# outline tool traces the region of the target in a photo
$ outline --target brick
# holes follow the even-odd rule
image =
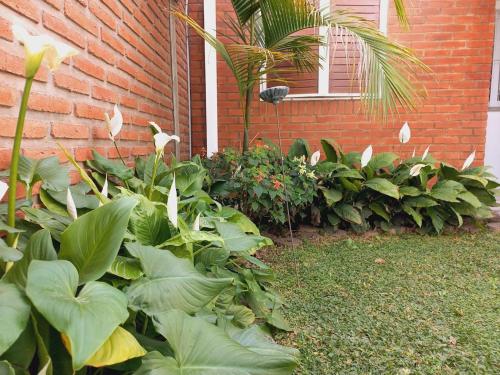
[[[64,0],[43,0],[47,3],[53,7],[58,10],[61,10],[64,4]]]
[[[109,48],[104,47],[101,43],[97,41],[89,40],[88,43],[88,49],[89,53],[97,57],[103,61],[111,65],[114,65],[116,60],[114,54],[109,49]]]
[[[41,12],[35,1],[31,0],[0,0],[0,4],[1,3],[12,9],[22,15],[29,18],[35,22],[39,22],[41,14]]]
[[[37,111],[55,113],[68,114],[72,112],[72,104],[67,100],[61,97],[57,97],[45,94],[39,93],[31,93],[28,103],[28,108]]]
[[[93,86],[92,89],[92,97],[95,99],[112,103],[116,104],[118,101],[118,96],[114,91],[107,88],[105,88],[101,86]]]
[[[85,46],[85,38],[79,30],[75,30],[74,28],[68,27],[66,22],[44,11],[43,18],[43,23],[46,28],[65,38],[66,39],[71,42],[82,48],[86,47]]]
[[[24,126],[23,131],[23,138],[28,139],[38,139],[45,138],[48,134],[48,125],[40,122],[34,121],[27,119]],[[0,117],[0,137],[14,138],[17,125],[17,118],[13,117]]]
[[[128,78],[123,77],[123,76],[116,73],[112,70],[109,70],[107,76],[107,81],[112,84],[116,86],[120,87],[126,90],[130,89],[130,82]]]
[[[5,86],[0,86],[0,106],[13,107],[16,103],[17,105],[18,95],[17,91],[12,88]]]
[[[70,75],[57,71],[54,75],[54,82],[57,87],[63,88],[69,91],[83,94],[88,95],[90,91],[89,85],[87,81],[79,78],[77,78],[72,75]]]
[[[121,18],[122,14],[122,9],[121,7],[116,0],[100,0],[119,18]]]
[[[77,5],[70,1],[65,1],[65,15],[79,26],[95,36],[98,36],[98,26],[96,22],[91,19],[81,6]]]
[[[104,114],[106,111],[106,109],[102,107],[92,105],[84,103],[77,103],[75,106],[75,113],[77,117],[104,121]]]
[[[99,2],[95,0],[91,0],[89,3],[89,10],[104,24],[110,28],[110,29],[115,30],[117,25],[117,22],[115,18],[112,14],[99,4],[101,2]]]
[[[55,138],[78,139],[88,139],[90,134],[88,126],[71,124],[63,123],[54,123],[51,132],[51,136]]]
[[[126,50],[126,48],[124,44],[120,42],[116,35],[116,34],[110,32],[104,29],[101,32],[101,37],[103,42],[107,44],[116,51],[122,55],[124,55]]]
[[[3,170],[10,168],[12,150],[10,149],[0,149],[0,169]]]
[[[84,148],[77,148],[74,150],[74,154],[76,161],[81,162],[88,160],[92,160],[93,159],[92,150],[94,150],[103,155],[105,154],[105,149],[102,147],[91,148],[87,147],[82,147]]]
[[[5,40],[11,41],[13,40],[13,36],[11,28],[11,22],[5,19],[0,17],[0,38],[7,39]]]
[[[120,98],[120,105],[133,109],[137,109],[138,105],[138,101],[136,98],[129,96],[123,96],[123,94]]]
[[[66,163],[68,160],[65,155],[63,151],[59,148],[23,148],[22,151],[24,155],[30,158],[38,159],[47,158],[53,156],[57,156],[60,163]]]
[[[100,67],[90,60],[82,56],[74,56],[73,59],[73,63],[76,68],[84,73],[97,79],[103,81],[105,78],[105,73],[104,69]]]

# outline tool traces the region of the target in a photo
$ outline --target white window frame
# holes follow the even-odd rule
[[[361,93],[329,93],[330,79],[330,61],[329,57],[330,49],[328,45],[320,47],[319,53],[320,59],[326,62],[325,64],[321,65],[318,71],[318,93],[298,94],[291,94],[287,96],[285,100],[347,100],[345,99],[357,100],[361,98]],[[388,29],[389,0],[380,0],[380,6],[379,29],[384,35],[387,35]],[[330,8],[331,0],[320,0],[320,9],[328,10]],[[328,29],[325,27],[321,27],[318,34],[326,39],[328,36]],[[261,91],[267,89],[267,83],[266,76],[264,75],[260,85]]]
[[[500,111],[500,100],[499,96],[500,92],[500,35],[496,35],[500,32],[500,1],[497,0],[496,5],[496,19],[494,45],[494,57],[492,65],[492,72],[490,94],[490,100],[489,105],[490,109],[496,111]]]

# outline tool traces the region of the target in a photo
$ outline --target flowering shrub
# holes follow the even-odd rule
[[[281,167],[279,151],[275,145],[269,144],[255,147],[242,155],[230,150],[215,155],[210,159],[202,160],[210,173],[209,192],[216,200],[239,209],[259,225],[265,227],[280,228],[287,220],[285,201],[289,201],[290,212],[293,224],[298,224],[310,215],[308,211],[316,195],[316,177],[311,166],[307,161],[305,156],[293,157],[286,157],[284,161],[284,174]]]

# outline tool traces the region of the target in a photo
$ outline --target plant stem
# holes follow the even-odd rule
[[[20,154],[20,150],[28,102],[29,97],[33,81],[33,77],[31,78],[27,78],[25,83],[16,129],[14,142],[12,152],[11,164],[9,180],[8,201],[8,219],[7,224],[14,228],[15,226],[16,204],[17,183],[18,167]],[[7,235],[7,243],[9,246],[13,246],[17,235],[12,233]]]
[[[161,155],[157,154],[155,158],[152,174],[150,187],[148,195],[148,199],[151,200],[152,198],[153,189],[156,177],[157,172],[158,164],[161,158]]]
[[[113,140],[113,143],[118,155],[125,167],[128,167],[124,160],[122,156],[115,140]]]

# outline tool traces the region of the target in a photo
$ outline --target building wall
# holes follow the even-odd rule
[[[51,74],[44,66],[40,71],[33,86],[22,146],[23,154],[37,158],[55,154],[64,159],[56,144],[58,140],[72,152],[78,161],[88,160],[92,147],[112,158],[118,157],[108,137],[103,120],[105,111],[111,114],[114,103],[119,105],[124,116],[124,127],[118,138],[121,152],[127,159],[153,151],[151,133],[147,127],[148,121],[154,120],[170,133],[173,129],[173,87],[168,9],[171,0],[0,0],[0,131],[0,169],[8,168],[17,114],[24,82],[23,47],[14,40],[11,29],[13,22],[19,22],[34,34],[49,34],[81,51],[79,55],[67,60],[55,74]],[[179,115],[182,158],[188,158],[189,152],[186,35],[185,25],[177,21],[177,43],[179,102]],[[174,3],[183,8],[185,1],[181,0]],[[173,151],[173,145],[169,145],[167,152]]]
[[[320,138],[330,138],[336,140],[346,151],[355,150],[361,151],[371,143],[376,151],[393,151],[409,157],[415,147],[419,154],[430,144],[433,156],[459,166],[470,152],[477,149],[477,163],[483,161],[493,47],[495,0],[444,0],[440,1],[416,0],[406,2],[411,22],[411,32],[401,32],[391,1],[389,37],[408,45],[432,70],[432,74],[422,76],[422,81],[429,94],[416,113],[402,113],[386,123],[368,120],[363,114],[358,100],[347,100],[287,101],[279,107],[286,146],[300,136],[308,139],[314,149],[319,148]],[[236,87],[229,71],[219,58],[218,70],[219,120],[219,147],[240,147],[242,136],[242,119]],[[255,100],[251,137],[266,137],[276,140],[277,136],[273,107]],[[221,0],[217,2],[218,12],[218,31],[226,32],[224,17],[231,12],[230,0]],[[413,132],[412,141],[403,147],[399,145],[397,137],[400,128],[404,121],[409,122]],[[204,51],[191,50],[192,54],[197,56]]]

